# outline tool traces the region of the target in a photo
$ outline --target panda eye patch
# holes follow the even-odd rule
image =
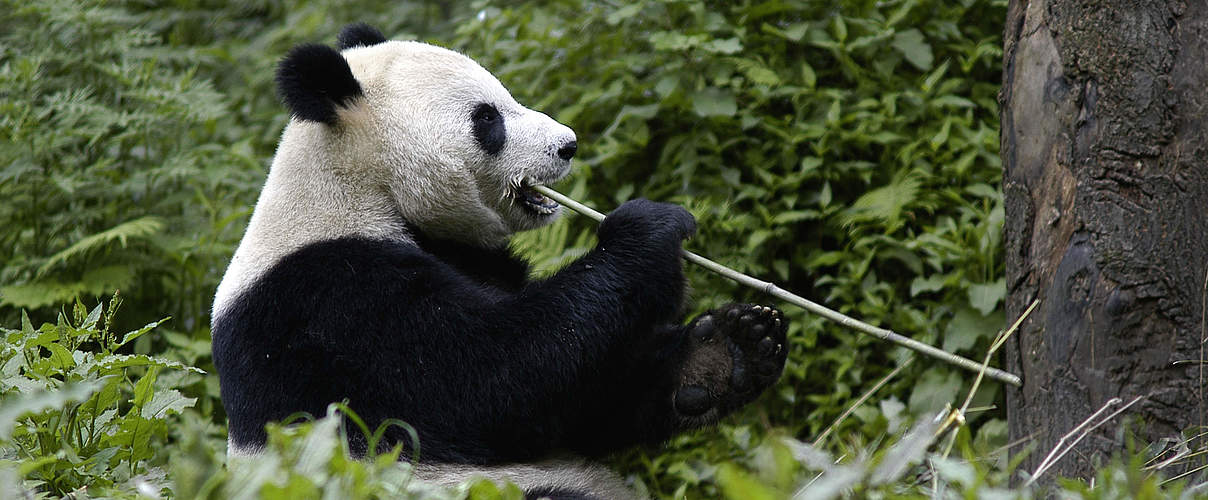
[[[475,108],[471,116],[474,136],[481,148],[488,154],[493,155],[501,151],[506,141],[506,132],[503,117],[493,105],[486,103],[480,103]]]
[[[501,118],[499,113],[493,105],[482,103],[475,108],[472,118],[476,123],[492,123]]]

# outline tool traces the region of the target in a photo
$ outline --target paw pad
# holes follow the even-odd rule
[[[681,371],[681,386],[674,395],[676,411],[683,417],[714,419],[751,401],[776,380],[782,370],[787,352],[785,348],[787,323],[780,311],[771,307],[747,304],[730,304],[699,316],[689,327],[689,351]]]

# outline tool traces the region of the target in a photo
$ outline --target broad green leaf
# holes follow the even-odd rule
[[[703,35],[685,35],[681,33],[669,31],[660,31],[650,35],[648,39],[656,50],[676,51],[674,52],[683,51],[700,45],[708,38]]]
[[[69,383],[62,386],[53,391],[44,391],[3,398],[4,404],[0,406],[0,441],[5,441],[9,439],[18,419],[25,415],[41,412],[49,409],[60,408],[71,402],[77,402],[87,399],[100,385],[101,381],[84,381],[86,382]]]
[[[912,281],[910,289],[910,296],[914,297],[921,293],[940,291],[944,286],[945,276],[941,274],[934,274],[926,278],[919,276]]]
[[[44,346],[48,350],[50,354],[49,358],[53,363],[56,370],[63,372],[70,370],[75,364],[72,353],[60,344],[55,343]]]
[[[692,102],[694,112],[702,117],[723,116],[733,116],[737,110],[737,106],[735,98],[732,93],[712,87],[708,87],[693,94]]]
[[[908,406],[912,414],[919,415],[933,415],[947,405],[956,404],[955,399],[961,386],[960,374],[955,370],[943,370],[935,368],[927,370],[915,384],[909,398]]]
[[[708,52],[728,55],[737,53],[742,51],[743,47],[738,38],[734,37],[731,38],[711,40],[701,45],[702,49]]]
[[[783,495],[767,485],[751,477],[740,469],[730,464],[723,464],[718,470],[717,480],[727,498],[735,499],[764,500],[775,500],[783,497]]]
[[[154,395],[154,383],[157,378],[161,368],[160,366],[152,365],[138,381],[134,388],[133,398],[132,403],[135,408],[141,409],[149,402]]]
[[[801,62],[801,70],[802,80],[806,87],[812,89],[816,87],[817,77],[813,68],[807,62]]]
[[[917,29],[913,28],[908,30],[900,32],[896,34],[892,43],[893,48],[903,55],[913,66],[922,71],[926,71],[930,69],[934,59],[931,46],[926,41],[924,35]]]
[[[970,304],[983,315],[988,315],[996,309],[999,302],[1005,298],[1006,290],[1005,279],[1000,279],[990,283],[976,284],[969,286],[968,293]]]
[[[625,20],[630,18],[639,13],[644,6],[643,2],[632,2],[612,12],[606,17],[606,21],[609,25],[614,26]]]
[[[142,407],[141,414],[143,418],[152,419],[160,419],[165,418],[168,413],[179,413],[186,408],[192,407],[197,399],[185,397],[178,391],[174,389],[160,390],[155,392],[151,400]]]
[[[975,346],[979,339],[992,339],[1004,326],[1005,316],[1001,314],[984,315],[969,307],[960,307],[956,312],[945,330],[942,347],[945,351],[952,352],[969,349]]]

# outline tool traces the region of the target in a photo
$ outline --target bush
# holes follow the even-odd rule
[[[282,439],[278,463],[263,470],[300,478],[252,492],[229,488],[237,474],[178,479],[173,491],[162,473],[181,463],[219,472],[225,419],[212,373],[209,346],[209,300],[244,228],[287,114],[275,100],[271,76],[276,60],[297,42],[332,42],[341,26],[352,21],[371,22],[393,37],[417,37],[464,51],[499,76],[521,103],[547,112],[577,130],[581,147],[573,179],[559,189],[606,210],[635,195],[686,204],[702,228],[689,248],[854,316],[977,358],[1004,322],[997,114],[1003,0],[792,1],[744,2],[641,0],[634,2],[375,2],[356,0],[289,2],[0,0],[0,225],[0,311],[0,324],[22,326],[4,353],[36,363],[6,364],[0,393],[18,431],[1,447],[23,485],[60,495],[89,484],[90,494],[134,494],[142,485],[183,496],[268,495],[270,491],[325,491],[341,480],[355,488],[405,472],[331,457],[318,480],[288,450],[311,434]],[[771,486],[772,496],[790,491],[813,471],[790,443],[813,439],[867,389],[911,355],[792,309],[791,352],[785,378],[769,396],[717,428],[681,436],[661,450],[634,450],[613,462],[657,497],[737,495],[747,477]],[[818,452],[870,455],[912,415],[929,415],[966,392],[971,376],[933,363],[914,363],[844,421]],[[594,224],[571,217],[513,242],[543,272],[549,272],[594,244]],[[123,288],[124,314],[114,324],[91,322],[73,306],[50,327],[26,328],[21,311],[55,319],[55,305],[81,298],[89,303]],[[690,271],[697,309],[765,298],[701,271]],[[968,453],[975,458],[1005,442],[1000,410],[975,413]],[[90,418],[104,407],[113,411],[101,441],[77,441],[65,432],[82,412]],[[175,319],[118,347],[99,337],[166,315]],[[148,364],[121,367],[120,373],[80,371],[80,360],[137,356]],[[156,391],[172,391],[191,404],[149,417],[133,409],[155,402]],[[986,384],[973,405],[988,408],[1003,399],[996,385]],[[127,418],[148,431],[127,443],[116,437]],[[103,393],[107,399],[89,413],[79,408]],[[44,331],[84,333],[38,340]]]

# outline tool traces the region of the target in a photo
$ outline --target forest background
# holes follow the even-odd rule
[[[56,496],[297,498],[336,492],[336,497],[429,496],[515,497],[516,490],[478,482],[447,491],[410,481],[392,456],[353,462],[340,454],[334,420],[275,430],[270,458],[225,469],[225,422],[210,354],[209,312],[214,290],[247,222],[288,115],[275,96],[272,76],[277,61],[298,42],[334,43],[335,34],[349,22],[369,22],[392,38],[423,40],[462,51],[496,74],[520,102],[573,127],[581,145],[572,176],[559,189],[604,211],[637,196],[683,204],[697,217],[700,229],[688,248],[851,315],[978,360],[1005,326],[998,113],[1005,0],[796,1],[458,2],[144,0],[0,0],[0,320],[7,341],[0,347],[0,498],[37,491]],[[1005,487],[1010,476],[1002,389],[989,381],[970,392],[975,376],[891,346],[786,306],[791,321],[789,361],[783,379],[759,401],[717,427],[684,435],[663,447],[634,450],[610,460],[637,488],[657,497],[779,498],[789,495],[917,494]],[[543,275],[594,245],[594,222],[569,214],[551,227],[517,237],[512,246]],[[911,439],[910,427],[969,395],[972,410],[943,455]],[[688,269],[697,311],[727,302],[768,300],[699,269]],[[1129,487],[1157,487],[1153,475],[1122,478]],[[885,384],[860,405],[856,399],[881,381]]]

